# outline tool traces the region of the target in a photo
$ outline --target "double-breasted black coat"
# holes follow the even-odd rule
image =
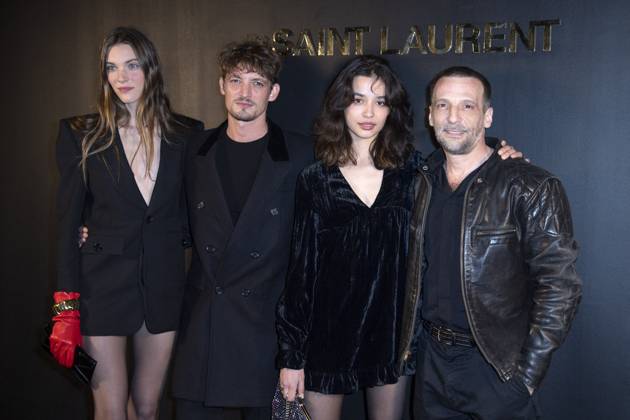
[[[153,333],[175,330],[178,325],[185,279],[184,260],[184,247],[188,236],[185,205],[183,194],[183,169],[186,138],[203,128],[202,122],[178,116],[174,132],[163,135],[160,150],[160,162],[156,181],[149,205],[144,200],[138,188],[128,162],[119,135],[109,148],[88,158],[85,178],[79,165],[81,154],[81,141],[85,134],[72,128],[72,119],[61,120],[57,145],[57,159],[60,175],[57,199],[58,233],[57,290],[80,292],[81,333],[85,335],[132,335],[145,322],[148,330]],[[78,228],[83,225],[89,227],[89,237],[80,249],[77,244]]]
[[[285,132],[269,120],[269,137],[267,150],[263,152],[254,183],[237,223],[233,225],[215,163],[216,147],[220,132],[226,129],[226,124],[204,133],[188,145],[185,181],[190,224],[193,241],[193,252],[185,296],[181,324],[176,345],[173,378],[174,397],[201,402],[209,406],[266,406],[270,404],[278,377],[274,362],[278,350],[275,329],[275,308],[285,283],[290,247],[296,179],[300,171],[314,159],[310,138]]]

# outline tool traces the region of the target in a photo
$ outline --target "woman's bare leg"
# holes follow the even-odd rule
[[[305,391],[305,400],[304,400],[306,408],[312,419],[317,420],[339,420],[341,417],[341,413],[344,394],[326,394],[310,391]]]
[[[372,387],[368,387],[366,391],[368,411],[368,418],[371,420],[401,420],[405,409],[405,401],[407,386],[409,380],[409,376],[404,376],[399,378],[398,383]]]
[[[127,338],[123,336],[83,336],[83,347],[97,362],[91,382],[95,411],[94,420],[127,420],[126,410],[128,395],[126,356],[125,350]]]
[[[134,414],[138,420],[156,420],[162,391],[172,351],[176,331],[172,331],[156,334],[150,333],[144,325],[133,335],[134,368],[131,385],[130,403],[130,420]]]

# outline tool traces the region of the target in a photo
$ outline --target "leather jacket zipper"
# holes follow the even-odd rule
[[[471,333],[478,348],[487,362],[492,365],[496,372],[498,372],[502,380],[509,380],[501,369],[498,368],[488,356],[483,347],[480,343],[477,336],[476,331],[471,321],[470,309],[468,303],[465,287],[464,270],[464,239],[466,227],[465,223],[466,219],[466,212],[468,201],[469,192],[475,182],[471,182],[468,186],[465,192],[462,213],[460,233],[460,278],[462,297]]]
[[[517,231],[516,227],[510,227],[506,229],[495,229],[497,228],[489,229],[477,229],[474,234],[475,237],[491,236],[500,237],[509,236],[516,233]]]

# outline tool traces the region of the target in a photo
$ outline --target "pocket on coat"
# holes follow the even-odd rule
[[[508,226],[496,227],[473,227],[472,231],[475,242],[483,244],[484,246],[488,246],[504,244],[518,239],[516,226],[506,225]]]
[[[124,247],[124,240],[123,236],[98,234],[89,234],[88,238],[81,248],[81,254],[94,254],[117,255],[122,255]]]

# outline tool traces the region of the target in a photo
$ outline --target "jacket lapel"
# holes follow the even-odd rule
[[[124,149],[118,132],[116,132],[114,142],[111,147],[102,152],[101,156],[103,165],[106,171],[111,178],[114,186],[123,197],[136,206],[142,209],[146,210],[147,206],[137,186],[132,172],[124,152]]]
[[[234,244],[247,239],[249,235],[259,227],[260,217],[264,212],[266,204],[284,180],[290,168],[288,152],[285,137],[280,128],[268,120],[270,134],[266,151],[262,155],[257,174],[246,202],[232,234],[226,250],[227,257]]]
[[[216,166],[216,152],[217,148],[213,147],[216,143],[219,137],[220,132],[225,128],[226,123],[214,130],[210,136],[200,148],[194,160],[195,167],[194,172],[196,178],[194,184],[198,197],[204,201],[204,205],[208,205],[210,214],[216,219],[218,226],[226,227],[226,235],[230,235],[233,227],[233,223],[225,198],[223,189]],[[194,206],[199,203],[188,203]]]
[[[149,204],[150,208],[158,206],[165,197],[164,194],[164,190],[167,189],[169,180],[177,179],[177,174],[173,173],[175,169],[174,161],[180,156],[175,145],[167,143],[162,137],[160,147],[160,161],[156,180]],[[136,190],[139,192],[136,183]]]

